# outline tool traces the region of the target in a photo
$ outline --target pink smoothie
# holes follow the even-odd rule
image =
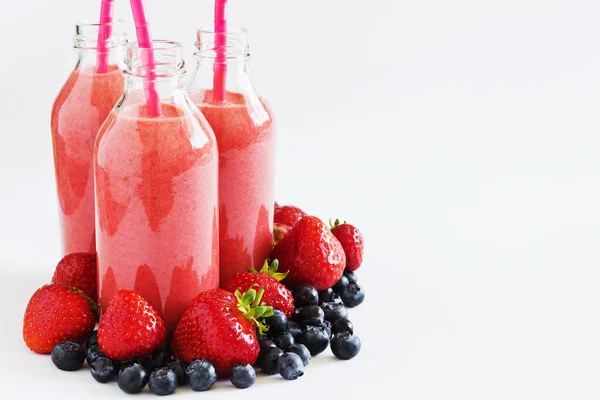
[[[255,104],[250,104],[243,94],[227,92],[227,102],[216,105],[208,102],[212,97],[212,92],[197,92],[191,96],[214,130],[219,150],[220,261],[221,285],[230,277],[251,267],[259,269],[271,251],[272,241],[274,196],[275,148],[276,140],[275,127],[270,110],[263,100],[257,99]]]
[[[94,144],[99,128],[123,93],[124,76],[117,66],[113,65],[108,68],[108,73],[96,74],[93,65],[73,72],[60,92],[53,106],[51,123],[57,190],[60,207],[59,214],[61,227],[63,255],[79,252],[95,252],[94,196],[92,163]]]
[[[194,115],[185,115],[179,108],[162,104],[162,117],[148,119],[145,105],[128,106],[110,115],[100,131],[95,154],[95,168],[98,222],[97,228],[99,299],[102,308],[106,306],[116,291],[123,288],[134,290],[147,300],[163,317],[169,333],[173,332],[182,314],[196,295],[202,291],[218,287],[218,156],[214,135],[204,119],[196,110]]]

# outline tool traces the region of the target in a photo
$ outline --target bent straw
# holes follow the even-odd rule
[[[112,33],[112,25],[114,4],[114,0],[102,0],[99,24],[99,29],[97,43],[98,49],[96,71],[98,73],[106,73],[108,69],[108,58],[107,43]]]
[[[227,0],[216,0],[215,3],[214,22],[215,34],[215,44],[216,58],[213,67],[214,76],[213,81],[213,101],[218,102],[223,102],[226,97],[226,75],[227,71],[226,58],[226,46],[227,40],[226,35],[227,31],[226,8]]]
[[[150,26],[148,22],[144,5],[143,0],[130,0],[131,6],[136,28],[136,34],[138,41],[143,65],[146,70],[146,75],[144,81],[144,87],[146,95],[146,99],[148,115],[152,117],[157,117],[161,115],[161,110],[160,103],[156,89],[155,82],[156,77],[155,66],[155,61],[150,30]]]

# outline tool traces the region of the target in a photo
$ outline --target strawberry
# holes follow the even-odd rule
[[[65,256],[58,264],[56,268],[52,279],[52,283],[57,283],[71,287],[76,288],[80,290],[95,302],[97,301],[97,284],[96,261],[96,253],[73,253]]]
[[[257,340],[255,324],[261,333],[267,328],[261,323],[262,319],[273,315],[272,308],[261,303],[264,291],[260,289],[258,294],[253,288],[242,294],[238,291],[234,294],[222,289],[214,289],[199,294],[192,302],[190,306],[183,315],[174,333],[172,347],[174,357],[189,363],[196,359],[204,359],[210,361],[214,366],[218,375],[222,377],[230,375],[233,368],[236,364],[254,364],[257,359],[260,347]]]
[[[337,239],[319,218],[311,216],[305,216],[291,228],[288,232],[275,246],[271,255],[271,259],[278,259],[281,271],[290,273],[286,279],[286,285],[309,284],[315,287],[319,292],[330,288],[342,277],[346,263],[346,258],[342,247]]]
[[[246,272],[239,273],[233,276],[224,283],[223,289],[233,293],[237,290],[245,292],[255,286],[265,289],[262,299],[266,305],[282,311],[287,317],[291,316],[294,310],[294,300],[292,294],[288,288],[280,282],[287,276],[287,273],[283,274],[276,272],[278,267],[278,261],[274,260],[270,267],[267,261],[259,272],[253,269]]]
[[[131,290],[119,290],[111,300],[107,308],[103,311],[98,330],[98,343],[100,348],[109,358],[117,360],[126,360],[151,354],[155,350],[163,343],[166,337],[166,331],[164,323],[154,308],[143,298]]]
[[[341,244],[346,256],[346,268],[350,271],[356,271],[362,264],[364,248],[364,242],[363,237],[360,231],[352,225],[345,222],[342,225],[338,219],[333,223],[330,219],[331,231]]]
[[[57,343],[65,341],[71,341],[81,343],[90,332],[94,330],[95,322],[93,311],[87,299],[77,291],[60,284],[48,284],[37,290],[30,299],[25,312],[23,323],[23,338],[28,348],[39,354],[49,354]]]
[[[297,207],[293,206],[285,205],[287,206],[280,206],[275,210],[274,215],[274,223],[291,227],[303,217],[307,214]]]
[[[287,232],[290,228],[289,226],[279,224],[275,223],[274,225],[273,232],[273,245],[275,245]]]

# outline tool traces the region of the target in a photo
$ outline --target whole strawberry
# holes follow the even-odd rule
[[[96,253],[73,253],[65,256],[58,264],[56,268],[52,279],[52,283],[58,283],[81,290],[81,291],[95,302],[97,301],[97,280]]]
[[[286,279],[286,285],[309,284],[315,287],[319,292],[330,288],[342,277],[346,263],[346,259],[343,248],[337,239],[319,218],[311,216],[305,216],[291,228],[288,232],[275,246],[272,252],[271,259],[279,259],[280,271],[289,273]]]
[[[92,309],[86,298],[79,293],[63,285],[57,284],[48,284],[37,290],[30,299],[25,312],[23,323],[23,338],[28,348],[37,353],[44,354],[49,354],[55,345],[64,341],[71,341],[81,343],[90,332],[94,330],[95,320]]]
[[[262,269],[258,272],[252,268],[249,272],[244,272],[236,274],[225,282],[223,289],[233,293],[238,290],[244,293],[256,285],[264,290],[262,300],[265,304],[274,308],[282,311],[287,317],[291,316],[294,310],[294,300],[292,294],[288,288],[280,282],[287,276],[287,273],[277,273],[278,265],[278,260],[274,260],[270,266],[266,260]]]
[[[131,290],[120,290],[110,301],[107,309],[103,311],[98,330],[98,343],[100,348],[109,358],[117,360],[126,360],[141,356],[149,355],[165,341],[166,333],[164,322],[152,306],[140,296]]]
[[[265,328],[261,320],[274,314],[271,308],[262,303],[262,288],[258,293],[252,288],[242,295],[239,291],[234,294],[222,289],[214,289],[199,294],[192,302],[189,308],[183,315],[173,336],[172,349],[174,357],[189,363],[196,359],[204,359],[210,361],[214,366],[219,377],[229,376],[234,366],[238,364],[255,364],[259,353],[259,346],[257,338],[255,324],[262,332]]]
[[[346,257],[346,268],[350,271],[355,271],[360,268],[363,260],[364,244],[363,236],[359,230],[352,225],[345,222],[342,225],[338,219],[333,223],[329,222],[332,228],[331,231],[341,244],[344,250]]]
[[[274,215],[274,223],[291,227],[303,217],[307,214],[297,207],[293,206],[286,205],[284,206],[280,206],[275,210]]]

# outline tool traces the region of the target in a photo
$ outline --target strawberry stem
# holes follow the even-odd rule
[[[342,224],[339,219],[335,219],[335,222],[332,217],[329,219],[330,229],[332,229]],[[344,220],[343,224],[347,224],[347,221]]]
[[[259,288],[258,294],[254,288],[251,288],[243,294],[237,289],[234,295],[238,301],[238,309],[244,314],[246,318],[253,322],[259,330],[262,335],[270,328],[264,324],[264,319],[273,315],[273,309],[271,306],[267,306],[264,302],[261,302],[264,292],[264,288]]]
[[[286,278],[289,272],[281,273],[277,272],[279,265],[279,261],[276,259],[269,264],[269,260],[265,260],[264,264],[260,271],[257,271],[251,267],[248,271],[253,274],[261,274],[269,276],[279,281],[281,281]]]
[[[262,288],[260,288],[258,293],[256,296],[254,303],[253,302],[254,307],[256,307],[260,305],[260,301],[261,301],[264,294],[264,289]]]

